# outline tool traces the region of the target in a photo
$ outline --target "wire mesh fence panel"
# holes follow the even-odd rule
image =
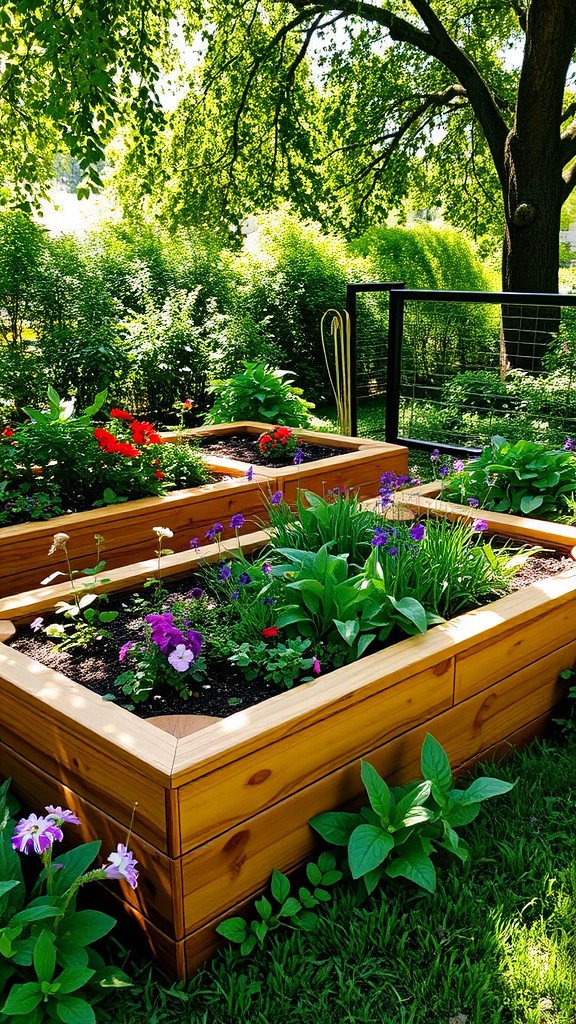
[[[358,302],[356,330],[356,395],[359,436],[387,436],[387,440],[416,441],[416,447],[481,448],[496,434],[511,440],[532,440],[562,446],[567,436],[576,435],[576,295],[543,296],[391,290],[390,296],[377,296],[380,309],[387,304],[391,326],[386,346],[380,346],[378,337],[363,330],[364,311]],[[383,429],[388,402],[388,430]],[[397,424],[392,437],[389,423]],[[372,296],[362,294],[363,303]]]

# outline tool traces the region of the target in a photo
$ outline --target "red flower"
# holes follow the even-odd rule
[[[140,455],[140,451],[133,445],[128,442],[121,442],[117,441],[115,447],[112,449],[113,451],[128,457],[137,457]]]
[[[279,632],[279,628],[275,626],[271,626],[269,627],[265,627],[262,631],[262,635],[265,637],[272,637],[277,636]]]
[[[115,450],[118,443],[115,436],[104,428],[96,428],[93,433],[100,446],[104,451],[111,452]]]
[[[10,437],[14,436],[15,432],[12,428],[8,427],[6,427],[2,432],[2,436],[6,437]]]
[[[133,439],[136,444],[144,444],[161,443],[161,438],[156,432],[153,424],[145,421],[132,420],[134,421],[129,425],[132,432]]]
[[[272,441],[272,437],[268,434],[263,434],[259,439],[259,444],[262,446],[267,444],[271,442]]]
[[[278,426],[274,432],[274,436],[279,440],[283,440],[283,443],[285,443],[287,439],[293,437],[293,432],[291,428],[283,426]]]
[[[134,418],[131,413],[126,412],[121,409],[117,408],[113,408],[110,413],[110,416],[117,419],[130,421]]]
[[[165,478],[165,474],[159,470],[156,470],[155,473],[156,478],[157,478],[160,480]]]

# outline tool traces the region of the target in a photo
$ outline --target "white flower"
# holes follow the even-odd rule
[[[186,672],[194,659],[194,655],[192,651],[187,648],[184,644],[178,644],[174,651],[172,651],[168,657],[169,664],[176,670],[180,672]]]
[[[59,532],[54,535],[52,544],[48,554],[51,555],[60,549],[64,548],[66,544],[69,539],[69,535],[63,532]]]
[[[158,526],[153,528],[153,532],[160,538],[171,538],[174,536],[173,531],[167,528]]]

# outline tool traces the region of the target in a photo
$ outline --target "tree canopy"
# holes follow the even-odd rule
[[[78,160],[84,174],[83,189],[98,187],[105,146],[121,120],[132,124],[140,140],[152,139],[163,119],[156,88],[169,54],[171,4],[160,0],[151,5],[143,0],[7,0],[0,7],[0,138],[3,152],[1,189],[20,200],[21,205],[30,205],[52,179],[54,154],[62,148]]]

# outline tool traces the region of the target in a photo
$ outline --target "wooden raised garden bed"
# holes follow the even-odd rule
[[[211,725],[196,734],[178,738],[133,715],[5,645],[0,643],[0,770],[13,778],[14,792],[35,809],[49,803],[68,805],[82,817],[82,838],[102,838],[106,851],[124,839],[135,808],[131,847],[140,864],[140,887],[123,892],[123,898],[144,927],[153,951],[169,974],[187,977],[216,948],[215,923],[240,910],[265,887],[273,867],[288,872],[308,858],[316,841],[306,822],[315,814],[350,802],[361,794],[359,759],[365,757],[394,784],[419,776],[419,754],[425,734],[430,731],[443,745],[455,767],[541,732],[561,694],[557,676],[576,661],[576,566],[416,636]],[[0,635],[7,639],[18,620],[29,620],[52,605],[65,588],[55,587],[0,600]],[[144,580],[156,568],[153,560],[111,571],[107,589],[121,589]],[[178,575],[194,566],[197,556],[189,552],[164,558],[163,575]],[[261,547],[265,535],[255,533],[241,542],[247,551]],[[565,551],[576,545],[576,530],[562,533],[559,547]],[[539,542],[552,547],[554,529],[542,528]],[[491,515],[491,525],[501,531],[497,516]],[[213,547],[204,557],[218,557]]]
[[[346,454],[297,467],[267,469],[256,465],[252,481],[246,479],[247,464],[228,459],[212,457],[207,459],[209,468],[232,479],[169,493],[163,497],[145,498],[37,522],[0,527],[0,597],[36,587],[55,570],[54,561],[48,554],[55,532],[65,532],[74,538],[70,551],[72,567],[79,570],[95,563],[95,533],[104,536],[103,556],[106,561],[106,570],[151,556],[155,545],[153,526],[167,526],[175,533],[169,544],[176,551],[186,550],[193,535],[203,541],[206,530],[219,520],[226,527],[232,513],[241,513],[249,520],[260,520],[265,516],[264,496],[279,489],[285,490],[287,500],[293,500],[298,486],[321,493],[323,488],[356,486],[366,498],[377,493],[380,476],[385,471],[406,472],[409,451],[405,447],[307,431],[299,431],[308,442],[346,449]],[[243,422],[202,428],[186,432],[187,437],[243,432],[259,435],[267,425]],[[165,441],[179,441],[178,435],[162,435]],[[231,533],[225,529],[223,537]]]

